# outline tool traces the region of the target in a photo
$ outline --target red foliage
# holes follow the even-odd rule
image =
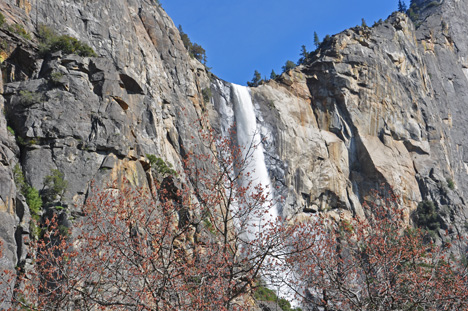
[[[5,265],[0,268],[0,309],[6,309],[10,304],[11,297],[12,287],[15,283],[16,275],[12,269],[12,268],[8,269]],[[4,253],[5,245],[4,241],[0,238],[0,262],[4,262]]]
[[[364,206],[369,213],[367,219],[342,220],[338,226],[322,225],[315,229],[322,231],[322,239],[305,254],[295,254],[289,260],[300,270],[297,274],[306,293],[304,299],[306,304],[313,305],[323,310],[466,310],[468,306],[468,293],[466,269],[460,264],[460,260],[451,255],[450,244],[437,245],[425,242],[425,233],[418,229],[414,229],[405,225],[402,211],[397,206],[395,197],[384,198],[376,196],[373,203]]]
[[[262,275],[275,273],[279,263],[293,248],[297,253],[304,250],[297,240],[310,247],[313,240],[304,234],[300,238],[296,237],[296,226],[283,224],[282,219],[270,219],[268,209],[273,208],[265,189],[249,180],[250,172],[244,172],[250,157],[226,139],[216,141],[217,147],[211,154],[195,155],[188,153],[185,164],[186,174],[191,180],[190,184],[179,183],[173,175],[159,182],[157,189],[134,188],[126,181],[117,182],[103,190],[95,189],[82,208],[83,216],[74,222],[70,235],[63,234],[55,219],[46,222],[43,238],[36,245],[36,269],[23,276],[21,290],[17,290],[15,303],[19,307],[28,307],[38,310],[92,310],[96,309],[117,310],[248,310],[252,305],[247,296]],[[205,138],[210,146],[215,140],[209,132]]]
[[[323,310],[459,310],[467,307],[467,275],[448,254],[448,247],[424,243],[422,231],[406,228],[400,211],[395,206],[393,198],[367,207],[368,219],[342,220],[339,224],[317,217],[301,222],[270,218],[269,211],[274,205],[262,185],[256,185],[248,172],[249,150],[241,150],[228,139],[217,140],[208,132],[204,137],[211,154],[197,155],[187,152],[185,179],[191,182],[185,184],[170,176],[158,182],[156,189],[134,188],[124,179],[101,190],[94,188],[82,209],[83,216],[76,220],[68,234],[58,226],[55,218],[45,222],[43,238],[35,244],[35,270],[22,274],[13,307],[40,310],[247,310],[252,306],[248,297],[260,278],[285,283],[293,290],[297,290],[307,307]]]

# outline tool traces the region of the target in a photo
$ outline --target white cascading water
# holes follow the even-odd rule
[[[273,197],[271,183],[265,160],[262,140],[257,122],[256,114],[250,93],[248,87],[232,84],[231,88],[233,103],[233,110],[226,101],[220,105],[221,114],[226,118],[223,133],[227,133],[226,129],[231,126],[234,119],[236,123],[237,142],[243,150],[243,156],[250,159],[246,168],[246,172],[250,172],[250,179],[244,182],[252,181],[251,188],[260,185],[267,193],[267,202],[273,202]],[[267,286],[276,291],[280,297],[288,299],[294,306],[298,306],[298,302],[294,298],[294,291],[287,287],[281,286],[281,283],[290,279],[292,275],[286,275],[286,271],[282,269],[280,260],[271,258],[269,259],[277,263],[276,272],[264,276],[269,279]],[[253,217],[247,221],[251,229],[248,235],[249,239],[255,238],[256,234],[270,224],[274,224],[277,221],[278,211],[276,204],[268,204],[264,208],[269,208],[268,212],[262,213],[261,217]]]
[[[256,116],[250,93],[248,88],[243,86],[232,84],[232,88],[234,103],[234,111],[236,122],[237,141],[243,152],[243,157],[249,159],[245,168],[245,171],[250,173],[252,183],[251,187],[254,188],[259,185],[267,192],[267,202],[272,202],[271,184],[267,168],[265,162],[264,153],[261,136],[257,127]],[[276,205],[271,205],[268,213],[264,213],[263,219],[255,217],[248,222],[256,225],[255,228],[262,228],[268,221],[275,221],[278,215]]]

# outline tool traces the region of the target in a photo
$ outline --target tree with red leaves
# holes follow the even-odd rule
[[[312,230],[299,238],[295,235],[299,226],[288,224],[269,215],[273,205],[264,186],[254,183],[246,169],[253,146],[243,151],[228,139],[216,139],[208,132],[205,137],[208,146],[216,145],[211,154],[197,155],[187,152],[184,175],[192,182],[184,183],[173,174],[156,181],[157,188],[153,189],[132,187],[128,181],[120,180],[102,190],[95,189],[82,208],[83,216],[76,220],[69,233],[58,225],[56,219],[46,220],[42,230],[42,238],[36,242],[35,269],[24,274],[16,294],[15,307],[40,310],[247,310],[252,307],[251,294],[260,279],[278,272],[279,266],[292,251],[302,252],[313,244]]]
[[[82,215],[68,232],[58,225],[55,216],[43,223],[41,239],[34,245],[35,270],[20,273],[12,309],[44,310],[250,310],[253,305],[251,297],[260,280],[289,286],[290,290],[296,291],[306,310],[459,310],[467,308],[468,297],[466,271],[449,255],[450,244],[440,246],[424,241],[424,233],[408,226],[393,196],[388,200],[377,197],[366,207],[368,218],[333,221],[325,217],[301,217],[287,220],[271,217],[270,212],[274,205],[263,185],[256,184],[248,170],[251,151],[255,146],[242,150],[229,139],[217,139],[209,131],[204,138],[211,153],[198,156],[186,151],[185,172],[179,172],[182,178],[170,174],[157,179],[153,189],[133,187],[127,180],[119,180],[101,190],[94,187],[82,209]]]
[[[334,225],[324,223],[316,228],[321,234],[323,238],[305,253],[295,254],[289,259],[298,269],[298,281],[305,290],[304,303],[314,310],[466,310],[468,306],[467,268],[453,255],[453,245],[448,242],[438,245],[427,241],[425,232],[410,227],[406,224],[403,211],[398,208],[397,197],[391,194],[384,198],[375,193],[372,202],[363,205],[369,216],[365,219],[357,219],[347,220],[342,217],[338,223]]]
[[[4,264],[5,262],[5,242],[0,238],[0,262],[3,266],[0,270],[0,309],[7,309],[10,305],[11,300],[12,296],[12,287],[14,284],[16,276],[13,270]]]

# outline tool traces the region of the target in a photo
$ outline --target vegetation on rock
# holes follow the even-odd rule
[[[32,187],[28,187],[25,193],[24,192],[26,199],[26,203],[28,204],[31,214],[31,215],[36,221],[39,220],[40,215],[43,202],[40,195],[38,190]]]
[[[399,0],[398,3],[398,11],[404,13],[406,13],[407,9],[407,6],[405,2],[401,0]]]
[[[424,231],[406,226],[404,212],[397,207],[398,198],[390,194],[383,196],[376,193],[373,201],[380,204],[371,203],[363,208],[372,213],[365,219],[349,219],[345,230],[325,224],[316,226],[316,230],[320,230],[323,238],[310,249],[307,254],[293,255],[289,261],[295,264],[300,263],[297,275],[304,287],[308,289],[304,300],[324,310],[463,310],[468,307],[467,269],[462,263],[463,256],[456,257],[451,249],[460,247],[460,254],[463,254],[463,244],[456,236],[451,243],[439,245],[426,241]]]
[[[447,180],[447,186],[452,190],[456,189],[455,188],[455,181],[454,183],[453,179],[449,178]]]
[[[317,49],[321,44],[318,34],[315,31],[314,34],[314,44]]]
[[[441,2],[437,1],[433,1],[429,2],[428,1],[419,3],[419,5],[417,1],[411,0],[409,9],[406,12],[417,28],[418,27],[419,27],[421,23],[420,18],[420,13],[425,9],[427,9],[433,7],[439,6]],[[420,4],[424,4],[421,7]]]
[[[58,198],[61,198],[66,190],[69,183],[64,179],[64,174],[57,169],[53,169],[50,175],[47,175],[44,179],[42,193],[43,197],[46,202],[52,202]]]
[[[172,164],[170,163],[166,163],[163,159],[151,154],[146,154],[146,156],[150,162],[151,165],[155,172],[163,177],[167,176],[168,175],[176,176],[178,175],[176,171],[172,168]]]
[[[190,39],[186,33],[183,30],[181,25],[178,26],[178,27],[181,39],[190,56],[196,59],[201,62],[205,65],[207,64],[207,60],[206,53],[205,49],[200,45],[196,43],[192,43]]]
[[[256,70],[255,69],[254,76],[250,82],[247,82],[247,85],[250,87],[256,87],[260,85],[263,81],[261,77],[261,74]]]
[[[13,169],[13,173],[16,186],[21,194],[25,197],[27,204],[30,210],[33,221],[38,221],[40,216],[43,202],[39,194],[38,190],[28,184],[25,179],[22,170],[18,164],[16,164]]]
[[[301,50],[300,56],[301,56],[298,61],[298,65],[304,64],[307,59],[308,59],[310,54],[307,50],[305,45],[302,45]]]
[[[61,51],[66,54],[76,54],[83,57],[96,57],[97,55],[91,47],[75,38],[67,35],[59,35],[53,30],[47,26],[43,25],[39,25],[39,31],[40,51],[42,55],[46,55],[47,53],[51,53]]]
[[[368,28],[368,26],[364,18],[362,18],[361,23],[361,27],[366,28]]]
[[[212,95],[211,88],[209,87],[202,89],[202,94],[204,102],[205,103],[209,103],[212,97]]]
[[[273,69],[270,75],[270,79],[274,80],[274,78],[275,80],[278,76],[274,70]]]
[[[10,134],[14,136],[15,136],[15,132],[11,126],[7,126],[7,129]]]
[[[0,15],[0,27],[2,27],[5,23],[5,18],[3,14],[1,12]]]
[[[64,73],[57,71],[55,71],[51,73],[50,77],[51,81],[55,84],[59,84],[64,75],[62,74]]]
[[[287,60],[285,64],[282,68],[283,72],[286,72],[295,68],[296,67],[296,63],[292,62],[294,61],[288,60]]]
[[[59,196],[62,196],[68,186],[68,182],[63,178],[64,174],[56,169],[52,170],[50,175],[46,176],[44,179],[44,187],[41,193],[36,189],[28,184],[19,165],[17,163],[13,169],[13,173],[16,186],[24,196],[31,212],[32,217],[38,222],[41,212],[43,202],[50,202],[54,200]]]
[[[0,52],[5,51],[6,51],[8,47],[8,43],[6,41],[2,40],[0,40]],[[0,60],[0,64],[2,61],[4,60]],[[1,54],[0,56],[1,58]]]
[[[26,105],[31,105],[39,103],[43,100],[43,98],[42,94],[25,90],[21,90],[19,93],[21,103],[25,104]]]
[[[24,29],[23,25],[18,24],[8,25],[8,30],[22,37],[27,40],[31,40],[31,35]]]
[[[440,228],[440,224],[439,217],[435,204],[431,201],[423,201],[418,204],[417,209],[415,213],[415,221],[418,227],[424,230],[431,236],[434,238]]]
[[[291,306],[290,302],[283,298],[279,298],[274,291],[266,287],[259,285],[255,290],[254,294],[254,298],[259,301],[269,301],[276,302],[280,307],[282,311],[302,311],[302,309],[300,308],[291,308]]]

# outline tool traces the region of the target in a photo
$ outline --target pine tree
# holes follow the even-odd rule
[[[196,43],[192,43],[190,39],[186,33],[183,30],[181,25],[179,25],[178,28],[180,35],[182,41],[190,56],[196,59],[201,62],[206,66],[207,61],[206,52],[204,48],[200,45]]]
[[[275,73],[275,72],[273,69],[270,75],[270,79],[274,80],[275,79],[279,76]]]
[[[301,56],[299,60],[298,61],[298,65],[300,65],[304,63],[307,59],[309,56],[309,52],[307,52],[306,47],[305,45],[302,45],[301,50],[301,54],[300,54]]]
[[[259,85],[262,80],[261,75],[257,70],[255,70],[253,80],[252,78],[251,82],[247,82],[247,85],[250,87],[255,87]]]
[[[193,43],[191,51],[190,51],[192,56],[199,61],[205,64],[206,66],[206,52],[204,48],[200,45],[196,43]]]
[[[186,49],[190,52],[190,51],[192,47],[192,43],[189,38],[188,36],[183,30],[181,25],[179,25],[178,28],[180,35],[182,41]]]
[[[362,18],[362,22],[361,26],[364,28],[368,28],[368,26],[364,18]]]
[[[285,64],[282,68],[283,72],[286,72],[296,67],[296,65],[293,61],[289,60],[287,60]]]
[[[317,33],[315,31],[314,34],[314,43],[317,49],[319,47],[321,43]]]
[[[398,10],[399,12],[406,13],[407,9],[406,3],[403,1],[399,0],[398,5]]]

